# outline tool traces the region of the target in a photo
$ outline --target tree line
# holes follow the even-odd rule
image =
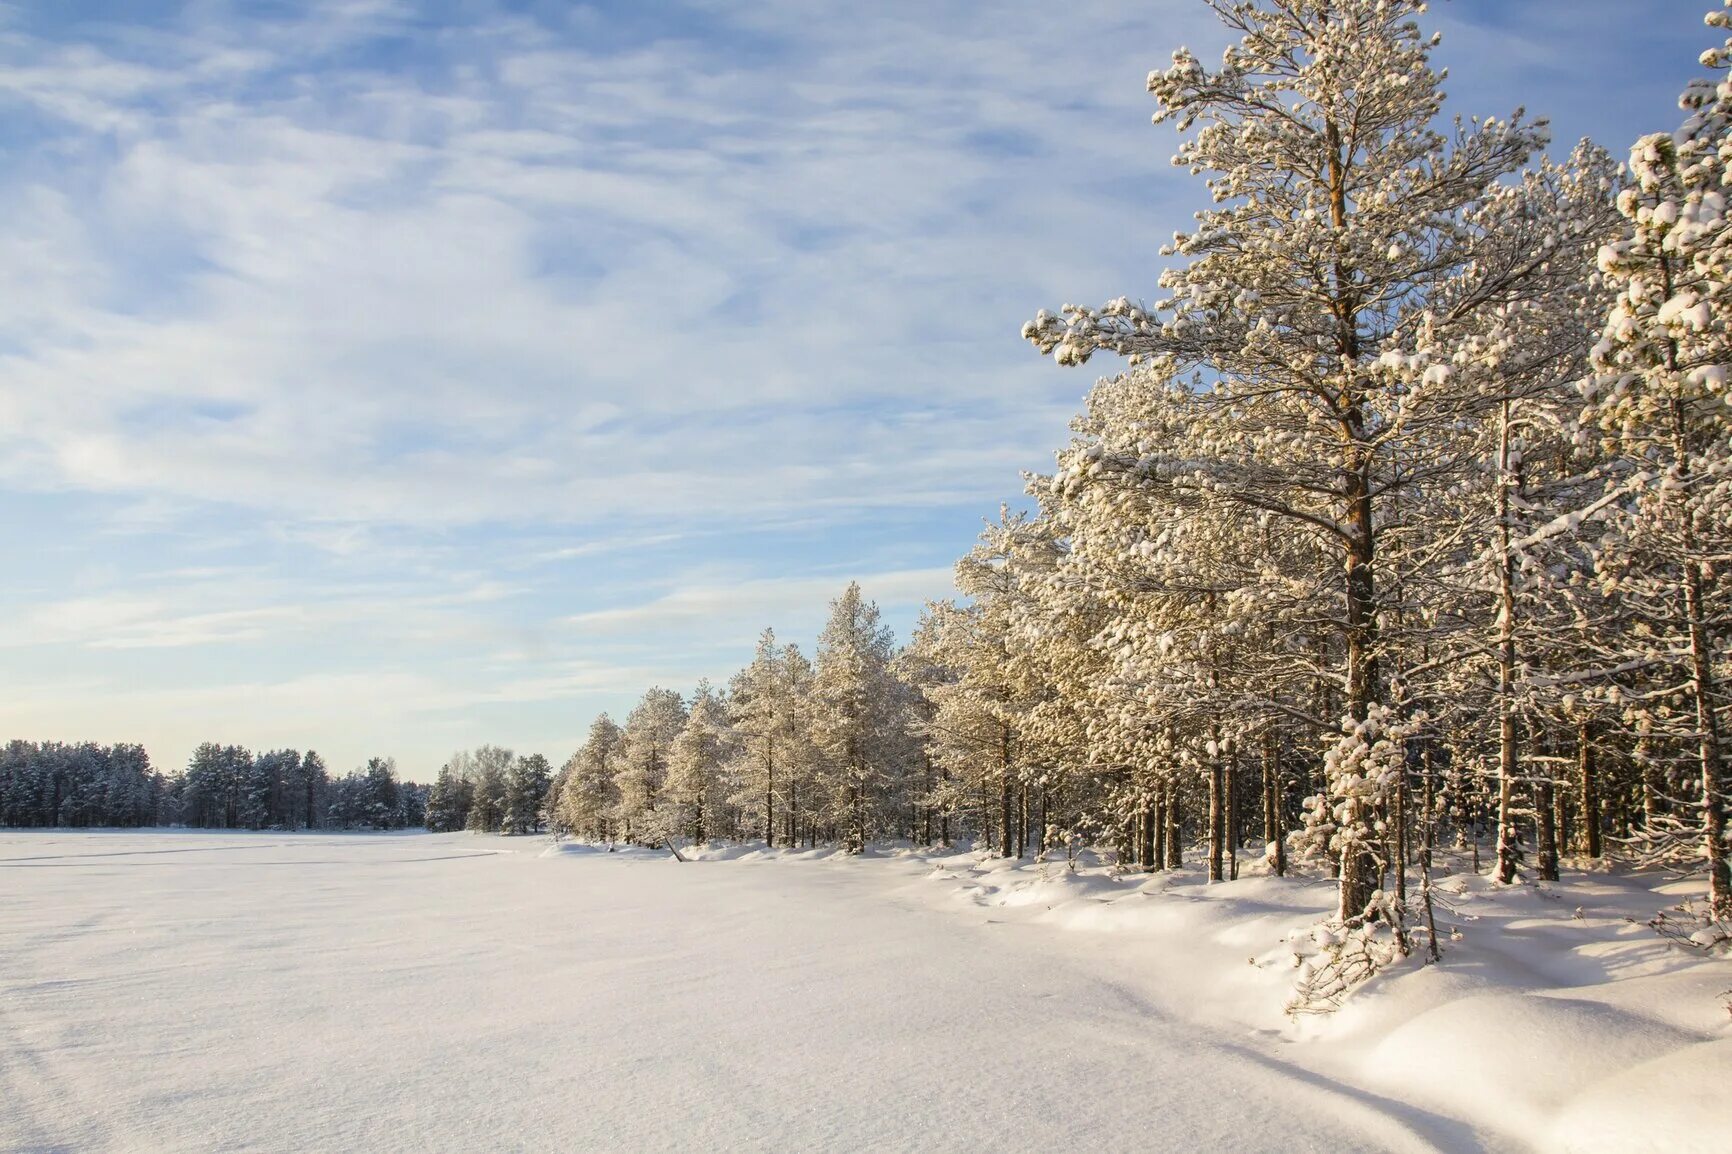
[[[549,784],[546,818],[554,832],[590,838],[658,844],[667,839],[760,839],[774,847],[834,843],[859,852],[870,840],[887,837],[932,838],[935,819],[947,836],[951,810],[919,737],[920,692],[900,673],[894,639],[854,582],[833,603],[813,658],[765,629],[752,660],[721,689],[702,682],[688,700],[672,689],[651,688],[620,724],[605,714],[595,719],[581,748],[567,760]]]
[[[174,824],[214,829],[400,829],[424,825],[426,787],[400,780],[394,758],[376,757],[340,778],[330,775],[320,754],[286,749],[253,753],[239,746],[204,743],[196,749],[184,773],[173,781]]]
[[[163,824],[168,783],[152,766],[143,746],[124,744],[105,746],[92,743],[42,743],[13,740],[0,749],[0,827],[135,827]]]
[[[443,765],[427,794],[424,823],[430,832],[465,830],[483,833],[527,834],[542,831],[546,818],[545,810],[552,769],[543,754],[520,756],[499,746],[485,745],[473,752],[461,751]]]
[[[196,749],[183,773],[168,775],[155,769],[142,745],[36,742],[13,740],[0,751],[0,826],[27,828],[182,826],[213,829],[396,829],[420,826],[425,822],[426,787],[400,780],[392,758],[373,758],[363,767],[333,778],[319,754],[288,749],[254,753],[240,746],[205,743]]]

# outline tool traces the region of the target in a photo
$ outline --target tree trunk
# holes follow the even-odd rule
[[[766,747],[766,768],[764,834],[767,848],[774,846],[774,754],[773,743]]]
[[[1237,770],[1237,742],[1224,761],[1223,799],[1224,818],[1223,841],[1225,846],[1227,859],[1226,875],[1229,880],[1238,880],[1238,860],[1237,851],[1240,840]]]
[[[993,848],[995,836],[992,824],[990,806],[987,789],[986,775],[984,771],[977,779],[977,799],[979,814],[980,837],[986,844],[989,851]]]
[[[1167,848],[1167,868],[1172,869],[1182,868],[1182,813],[1180,799],[1176,782],[1169,782],[1167,786],[1167,802],[1166,806],[1167,822],[1166,832]]]
[[[1567,853],[1572,845],[1574,836],[1571,805],[1571,791],[1567,788],[1567,784],[1561,777],[1551,782],[1550,790],[1553,802],[1552,806],[1554,817],[1556,853],[1560,854]]]
[[[1732,918],[1732,867],[1728,864],[1725,836],[1727,820],[1725,801],[1726,794],[1719,740],[1719,719],[1715,705],[1716,687],[1713,668],[1715,640],[1710,634],[1704,606],[1705,574],[1698,555],[1695,527],[1687,509],[1679,518],[1680,546],[1683,554],[1682,597],[1689,642],[1692,703],[1695,711],[1697,755],[1700,779],[1704,855],[1708,865],[1710,916],[1719,919]],[[1691,449],[1683,399],[1674,397],[1671,402],[1672,451],[1682,488],[1688,486]],[[1674,367],[1669,354],[1668,367]]]
[[[1653,756],[1653,744],[1650,736],[1644,732],[1638,739],[1635,750],[1640,779],[1643,825],[1643,832],[1651,837],[1657,830],[1660,807],[1661,789],[1658,766]]]
[[[1168,853],[1168,842],[1166,789],[1164,785],[1157,786],[1150,816],[1153,827],[1151,853],[1152,867],[1157,870],[1166,868]]]
[[[1025,856],[1027,831],[1029,822],[1028,790],[1026,783],[1019,783],[1017,791],[1017,826],[1015,856],[1019,859]]]
[[[932,823],[933,813],[931,801],[933,789],[933,762],[929,746],[924,746],[923,751],[923,803],[921,808],[923,824],[922,845],[932,845]]]
[[[1365,721],[1376,695],[1376,622],[1373,577],[1375,531],[1369,480],[1364,465],[1347,470],[1345,477],[1350,537],[1346,561],[1346,628],[1348,713],[1355,721]],[[1347,839],[1341,854],[1338,917],[1344,922],[1359,922],[1380,882],[1381,871],[1370,839]],[[1360,418],[1356,407],[1350,414],[1349,425],[1357,432]],[[1375,818],[1370,814],[1359,814],[1357,821],[1368,826]]]
[[[1597,859],[1602,855],[1601,822],[1596,763],[1591,722],[1584,717],[1577,725],[1577,748],[1580,821],[1583,833],[1583,849],[1588,857]]]
[[[1703,813],[1702,827],[1704,852],[1708,864],[1710,916],[1722,920],[1732,919],[1732,866],[1728,862],[1726,842],[1726,789],[1721,761],[1712,659],[1713,647],[1703,615],[1704,578],[1701,566],[1692,559],[1686,563],[1685,595],[1689,624],[1693,703],[1695,708]]]
[[[1208,880],[1213,883],[1223,880],[1223,845],[1225,828],[1224,797],[1225,782],[1222,762],[1217,754],[1211,754],[1208,772],[1208,806],[1209,828],[1208,851]]]
[[[1540,880],[1558,881],[1558,846],[1553,783],[1549,776],[1535,778],[1533,789],[1537,828],[1536,863]]]
[[[1348,714],[1356,721],[1364,721],[1377,694],[1377,621],[1374,580],[1376,531],[1370,470],[1373,449],[1368,445],[1361,397],[1355,380],[1361,353],[1353,277],[1338,260],[1334,269],[1332,295],[1338,321],[1337,343],[1341,385],[1332,403],[1339,415],[1345,444],[1340,493],[1346,510],[1345,598]],[[1352,837],[1344,843],[1340,863],[1338,915],[1343,922],[1357,922],[1379,883],[1380,871],[1370,841]],[[1344,143],[1340,127],[1332,117],[1325,120],[1331,224],[1338,233],[1349,227],[1348,169],[1352,161],[1350,146]],[[1360,813],[1355,822],[1370,825],[1374,815]]]
[[[1499,546],[1499,610],[1497,621],[1499,740],[1497,833],[1497,881],[1509,885],[1515,880],[1521,856],[1514,809],[1514,788],[1519,769],[1518,736],[1514,697],[1514,682],[1516,665],[1514,580],[1516,562],[1512,546],[1510,401],[1502,402],[1497,483],[1497,530]]]
[[[1408,791],[1406,762],[1404,749],[1403,767],[1397,778],[1396,790],[1392,808],[1392,819],[1395,843],[1393,857],[1395,865],[1397,898],[1405,906],[1407,899],[1407,873],[1408,831],[1407,797]]]
[[[1272,848],[1267,857],[1275,876],[1285,876],[1287,868],[1283,807],[1284,793],[1282,786],[1280,760],[1280,733],[1276,726],[1270,725],[1265,738],[1264,770],[1265,786],[1265,810],[1264,819],[1266,844]]]
[[[946,788],[944,805],[939,814],[939,832],[940,844],[946,848],[950,847],[950,811],[951,801]],[[948,770],[941,769],[940,776],[941,783],[947,785],[949,779]]]
[[[1428,954],[1433,963],[1441,960],[1431,883],[1432,863],[1435,829],[1435,812],[1433,747],[1428,737],[1422,749],[1423,793],[1423,836],[1420,865],[1421,869],[1421,901],[1428,932]]]

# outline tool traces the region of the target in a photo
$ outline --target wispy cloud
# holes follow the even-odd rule
[[[501,13],[450,27],[403,72],[368,65],[405,12],[391,7],[308,18],[305,42],[278,23],[260,51],[236,57],[234,29],[218,20],[69,46],[19,38],[9,92],[44,117],[63,157],[50,174],[15,186],[17,231],[44,239],[45,264],[85,266],[9,364],[13,482],[231,501],[319,520],[437,522],[784,511],[814,502],[847,510],[1002,492],[1008,465],[1038,452],[1028,408],[1054,418],[1053,383],[1014,341],[1015,324],[1055,265],[1100,259],[1085,249],[1054,260],[1052,213],[1112,204],[1075,175],[1077,162],[1122,149],[1117,143],[1136,123],[1138,69],[1127,57],[1111,89],[1060,83],[1092,49],[1053,49],[1040,27],[959,49],[938,24],[962,24],[961,14],[910,9],[878,15],[868,36],[783,43],[793,29],[740,19],[717,45],[681,37],[678,17],[628,43],[593,48],[582,25],[546,26]],[[774,60],[740,61],[730,41],[758,40]]]

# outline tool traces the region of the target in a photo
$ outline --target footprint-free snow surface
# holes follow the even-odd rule
[[[1327,1049],[1188,1004],[1220,983],[1175,983],[1174,950],[1153,936],[1075,933],[1009,906],[969,901],[926,860],[676,860],[652,853],[550,852],[546,839],[427,835],[372,836],[0,833],[0,1148],[30,1150],[711,1150],[1092,1149],[1282,1151],[1522,1148],[1496,1128],[1409,1104],[1373,1080],[1328,1073]],[[1682,1040],[1641,1036],[1645,1056],[1678,1054]],[[1185,903],[1181,896],[1132,893],[1146,902]],[[1220,954],[1203,952],[1192,967],[1218,968]],[[1379,1061],[1419,1063],[1398,1048]]]

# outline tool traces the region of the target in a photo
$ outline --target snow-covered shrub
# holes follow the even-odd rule
[[[1304,825],[1289,836],[1292,849],[1301,857],[1315,859],[1326,855],[1342,862],[1354,858],[1371,863],[1371,873],[1380,876],[1387,866],[1382,848],[1388,831],[1386,818],[1405,766],[1407,741],[1417,733],[1425,718],[1422,714],[1401,718],[1392,709],[1373,703],[1363,721],[1348,717],[1342,721],[1342,736],[1324,753],[1327,793],[1305,798]],[[1336,920],[1347,926],[1377,918],[1383,899],[1379,890],[1365,908],[1339,910]]]
[[[1288,1014],[1327,1013],[1338,1008],[1355,988],[1410,956],[1413,944],[1406,927],[1406,907],[1395,895],[1377,890],[1363,920],[1351,926],[1334,919],[1289,936],[1298,972],[1294,992],[1286,1007]]]

